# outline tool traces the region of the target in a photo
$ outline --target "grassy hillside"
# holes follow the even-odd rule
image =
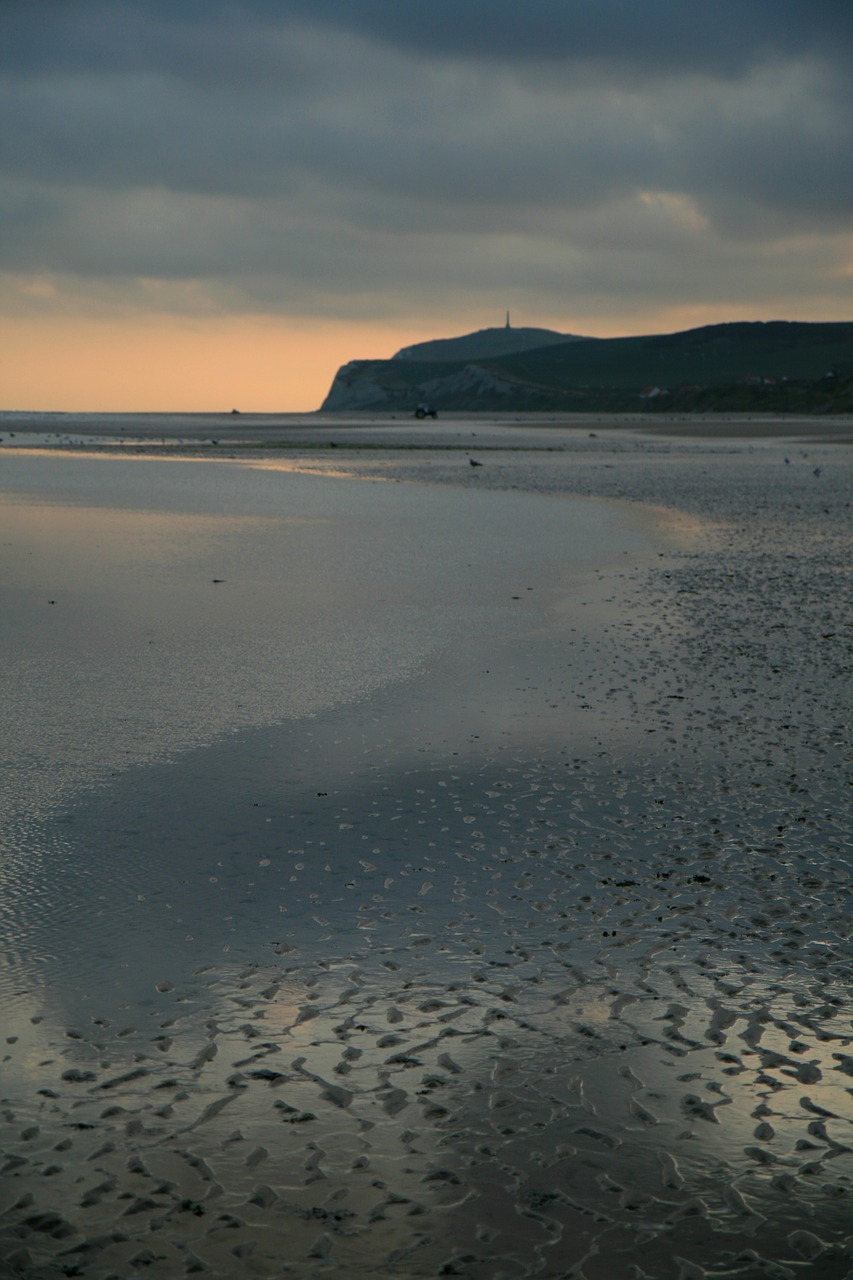
[[[711,326],[669,335],[652,335],[567,345],[510,356],[489,362],[489,367],[516,381],[551,388],[640,390],[655,385],[673,388],[686,383],[704,386],[735,383],[751,375],[770,378],[815,379],[830,371],[853,374],[853,324],[812,324],[773,322],[765,324],[738,323]]]
[[[429,402],[441,411],[501,410],[506,411],[690,411],[849,412],[853,409],[853,323],[782,322],[719,324],[673,334],[576,341],[472,361],[371,360],[351,362],[339,371],[324,407],[328,410],[362,409],[411,410],[420,402]]]
[[[562,334],[548,329],[524,327],[520,328],[501,327],[487,329],[449,339],[437,339],[416,344],[397,352],[393,360],[416,360],[420,362],[470,361],[495,358],[502,359],[506,356],[545,347],[579,341],[594,341],[569,334]]]

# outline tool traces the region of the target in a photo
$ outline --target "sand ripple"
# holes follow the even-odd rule
[[[371,719],[352,709],[315,718],[307,738],[284,726],[130,776],[72,810],[81,835],[46,827],[42,835],[68,851],[96,831],[101,871],[120,834],[126,866],[145,866],[145,901],[121,878],[105,918],[94,915],[76,994],[60,984],[63,944],[79,926],[45,896],[16,901],[3,1064],[2,1248],[8,1272],[36,1279],[146,1275],[470,1277],[474,1280],[759,1277],[841,1280],[853,1272],[853,1059],[849,785],[853,655],[848,582],[851,465],[845,455],[777,465],[770,454],[649,446],[628,457],[598,441],[563,471],[518,459],[499,476],[487,457],[476,482],[624,492],[648,504],[674,498],[710,530],[708,543],[607,572],[595,590],[622,602],[588,655],[591,631],[533,634],[524,653],[493,650],[455,688],[464,735],[426,713],[430,683],[371,702]],[[518,693],[507,716],[495,719],[490,680]],[[67,902],[81,901],[70,857]]]

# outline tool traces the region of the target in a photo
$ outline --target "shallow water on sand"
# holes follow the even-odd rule
[[[207,463],[14,455],[6,459],[2,578],[4,740],[13,748],[2,779],[5,847],[3,908],[11,947],[53,959],[69,987],[72,954],[97,983],[110,948],[121,947],[130,979],[155,938],[158,956],[168,944],[169,918],[149,917],[141,904],[167,897],[175,920],[193,919],[174,933],[219,952],[223,935],[237,934],[245,956],[264,938],[257,917],[269,903],[222,918],[216,909],[228,877],[192,878],[226,850],[238,868],[255,866],[271,796],[296,791],[296,829],[319,820],[318,789],[354,784],[443,752],[488,754],[512,741],[521,744],[548,707],[539,731],[566,745],[553,654],[535,648],[572,638],[576,676],[593,671],[603,603],[591,575],[610,559],[645,561],[655,540],[650,525],[604,504],[534,501],[508,494],[461,496],[447,489],[345,481]],[[83,923],[95,887],[105,939]],[[347,879],[349,852],[336,851],[335,879]],[[535,707],[531,681],[551,682]],[[352,715],[322,717],[353,703]],[[5,983],[21,981],[14,964]]]
[[[517,625],[535,629],[598,561],[630,549],[648,552],[651,536],[602,504],[532,503],[516,495],[470,495],[463,501],[447,490],[352,482],[200,462],[5,455],[0,523],[2,701],[17,768],[26,763],[23,785],[4,768],[3,813],[23,802],[37,807],[121,768],[252,725],[273,723],[367,697],[379,686],[410,677],[437,653],[476,642],[485,648]]]
[[[792,784],[790,745],[774,760],[725,722],[743,693],[690,688],[674,647],[696,625],[644,590],[653,560],[675,566],[682,547],[623,506],[266,473],[229,465],[23,458],[4,512],[6,583],[20,604],[5,625],[7,693],[34,712],[16,731],[22,750],[9,801],[3,881],[6,1150],[0,1224],[12,1266],[24,1275],[295,1275],[549,1277],[847,1276],[852,1171],[848,841],[842,779],[811,762],[804,734]]]

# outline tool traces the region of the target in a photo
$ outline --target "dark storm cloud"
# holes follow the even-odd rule
[[[816,51],[836,53],[853,40],[853,11],[847,0],[715,0],[713,6],[677,0],[410,0],[208,0],[77,0],[5,0],[3,62],[18,66],[95,66],[107,58],[118,71],[184,63],[188,71],[209,68],[228,74],[247,51],[257,55],[254,37],[285,28],[295,17],[320,30],[341,29],[424,56],[439,55],[513,63],[523,60],[594,60],[636,66],[651,76],[674,69],[736,75],[759,57]]]
[[[853,204],[853,5],[844,0],[719,0],[713,5],[664,0],[180,0],[3,0],[0,20],[0,270],[110,278],[201,279],[231,305],[271,304],[273,296],[322,309],[351,291],[356,309],[371,284],[391,294],[445,279],[436,263],[454,263],[442,287],[490,288],[500,281],[528,280],[542,291],[612,279],[611,262],[624,262],[623,279],[646,280],[650,300],[671,278],[700,293],[726,260],[740,288],[744,264],[737,246],[750,242],[757,287],[775,267],[773,245],[785,238],[849,234]]]
[[[315,20],[327,21],[410,50],[508,62],[523,60],[589,60],[635,66],[651,77],[667,71],[702,71],[725,76],[740,73],[758,57],[802,52],[808,49],[837,49],[839,40],[851,41],[853,18],[848,0],[715,0],[711,5],[682,0],[515,0],[394,0],[289,0],[287,7]]]

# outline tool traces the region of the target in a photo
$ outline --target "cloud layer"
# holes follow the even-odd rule
[[[389,318],[421,314],[447,319],[512,305],[531,323],[558,316],[574,331],[630,331],[664,314],[849,317],[853,263],[853,11],[847,0],[720,0],[713,6],[662,0],[265,0],[5,0],[0,15],[0,302],[6,313],[72,304],[89,309],[158,306],[177,312]]]

